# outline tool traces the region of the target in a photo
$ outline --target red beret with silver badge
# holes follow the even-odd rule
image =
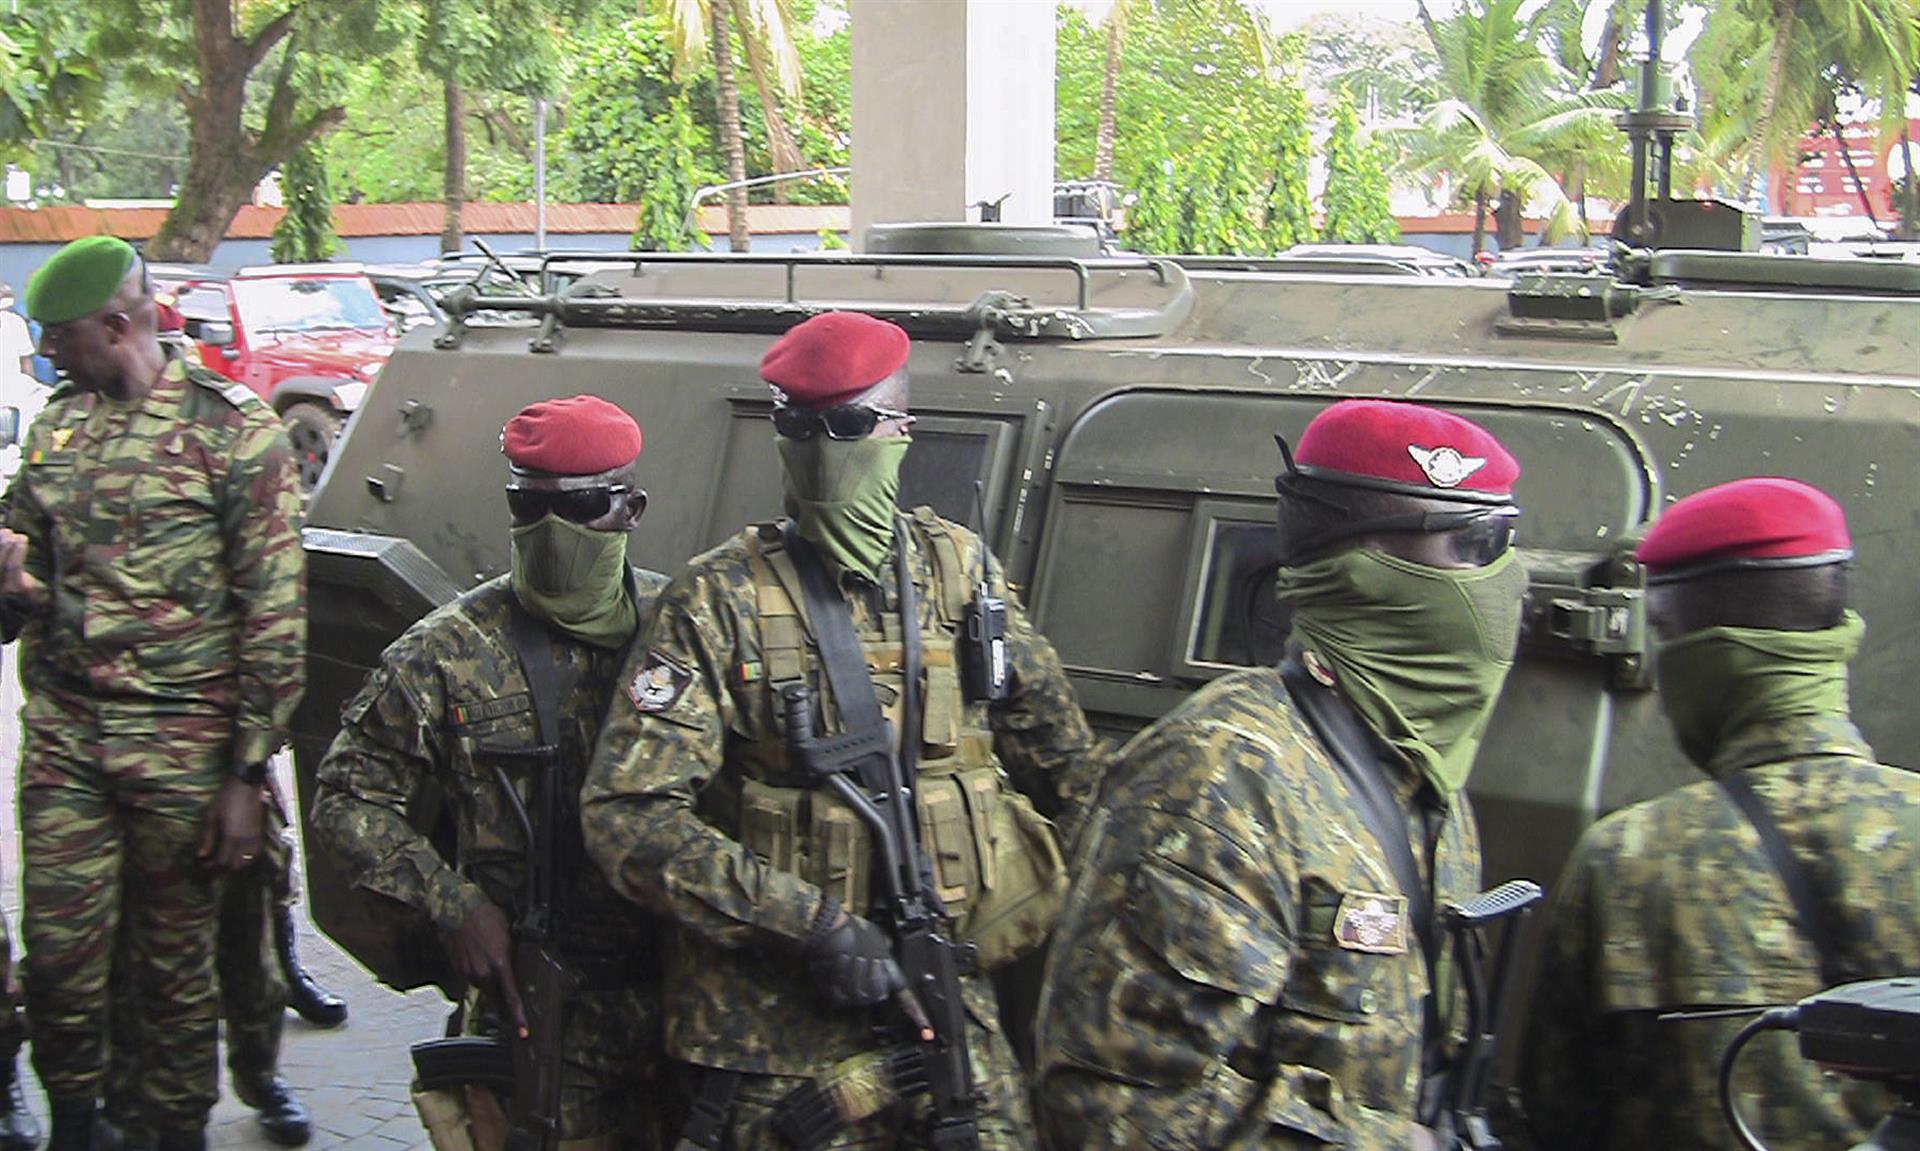
[[[620,407],[595,395],[577,395],[536,402],[522,409],[504,427],[501,440],[502,450],[514,468],[556,475],[592,475],[628,465],[636,459],[642,448],[642,432],[637,422]]]
[[[1851,559],[1851,544],[1842,509],[1829,495],[1805,483],[1780,477],[1753,477],[1715,486],[1685,497],[1664,510],[1636,549],[1635,558],[1647,568],[1651,577],[1680,578],[1729,567],[1783,567],[1816,566]]]
[[[901,368],[909,358],[910,340],[906,332],[895,324],[858,312],[828,312],[806,319],[775,341],[760,362],[761,377],[779,391],[788,404],[815,410],[836,406],[856,397]]]
[[[1299,474],[1320,481],[1438,499],[1480,503],[1508,503],[1520,466],[1492,434],[1473,422],[1434,407],[1414,403],[1379,400],[1345,400],[1328,407],[1311,421],[1291,454]]]

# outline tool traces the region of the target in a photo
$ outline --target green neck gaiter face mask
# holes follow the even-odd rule
[[[1502,685],[1514,659],[1527,575],[1511,551],[1486,567],[1456,570],[1429,567],[1371,550],[1353,550],[1297,567],[1278,569],[1279,599],[1291,607],[1294,638],[1333,671],[1339,692],[1372,731],[1407,758],[1444,796],[1463,788]]]
[[[550,514],[533,523],[510,528],[510,584],[516,596],[531,613],[578,640],[604,648],[617,648],[629,639],[637,626],[637,613],[626,587],[628,533],[593,530]]]
[[[829,560],[843,569],[875,577],[891,547],[902,463],[911,437],[868,438],[843,442],[818,435],[804,442],[780,436],[777,441],[783,467],[786,511],[795,520],[798,534],[820,549]]]
[[[1857,652],[1864,633],[1864,622],[1850,610],[1836,627],[1808,632],[1729,627],[1706,628],[1686,633],[1657,648],[1657,683],[1661,701],[1683,750],[1696,765],[1708,769],[1715,752],[1729,738],[1756,721],[1796,717],[1849,715],[1847,664]]]

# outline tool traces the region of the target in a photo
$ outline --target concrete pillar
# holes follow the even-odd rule
[[[1002,222],[1051,223],[1054,147],[1054,0],[850,0],[851,31],[852,201],[853,245],[862,246],[867,225],[875,223],[978,220],[976,203],[1010,194],[1002,206]]]

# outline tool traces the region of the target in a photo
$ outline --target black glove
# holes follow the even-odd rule
[[[804,948],[814,978],[830,1008],[843,1009],[868,1007],[885,1001],[906,988],[906,978],[893,957],[887,934],[868,919],[845,913],[837,902],[827,897],[822,904]]]

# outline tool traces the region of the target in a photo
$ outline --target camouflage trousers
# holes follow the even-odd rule
[[[216,967],[230,1078],[234,1084],[260,1083],[276,1073],[285,1017],[287,988],[272,938],[273,917],[292,902],[294,854],[290,833],[276,806],[268,805],[263,826],[262,851],[254,864],[229,876],[221,899],[216,950]],[[143,1072],[151,1056],[137,1009],[130,938],[123,925],[116,947],[111,1016],[111,1047],[105,1094],[105,1114],[120,1129],[150,1143],[155,1135],[155,1116],[166,1114],[165,1101],[147,1098],[149,1079]]]
[[[664,1054],[658,991],[651,988],[578,990],[567,1000],[561,1058],[559,1135],[562,1140],[588,1140],[611,1135],[620,1151],[666,1151],[676,1139],[685,1109],[678,1080],[670,1074]],[[474,1010],[475,998],[470,995],[461,1031],[474,1035],[496,1034],[498,1029],[490,1012]]]
[[[1031,1151],[1037,1145],[1026,1078],[1005,1036],[974,1021],[969,1028],[969,1055],[973,1080],[981,1098],[978,1114],[978,1144],[982,1151]],[[772,1125],[776,1107],[788,1093],[811,1082],[802,1078],[768,1075],[743,1075],[721,1143],[722,1151],[793,1151],[792,1145]],[[925,1137],[930,1107],[925,1094],[896,1103],[870,1118],[843,1129],[822,1146],[830,1151],[929,1148]],[[697,1091],[702,1068],[684,1070],[695,1077],[689,1092]]]
[[[144,1090],[156,1102],[156,1123],[168,1130],[199,1131],[217,1096],[217,1010],[213,943],[222,887],[195,860],[206,812],[225,775],[218,756],[201,749],[125,739],[88,739],[84,712],[71,724],[24,724],[20,798],[25,996],[35,1069],[51,1100],[79,1103],[99,1099],[104,1086],[109,1028],[109,983],[118,934],[125,929],[131,1003],[143,1034],[152,1036],[143,1060]]]

